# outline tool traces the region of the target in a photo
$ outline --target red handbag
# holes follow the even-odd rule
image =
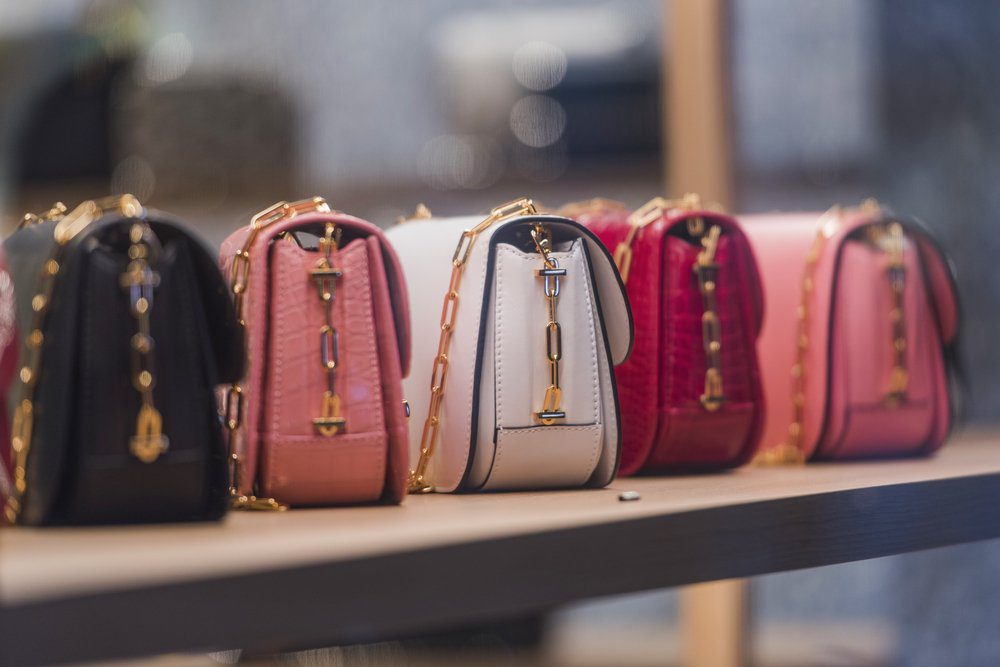
[[[732,217],[702,208],[696,196],[688,195],[681,201],[653,200],[633,213],[617,203],[600,200],[565,207],[560,213],[575,218],[592,230],[613,253],[627,289],[635,320],[635,346],[631,358],[616,368],[623,425],[621,473],[733,467],[745,463],[754,455],[763,428],[764,404],[756,353],[756,340],[762,324],[763,294],[753,253],[745,234]]]

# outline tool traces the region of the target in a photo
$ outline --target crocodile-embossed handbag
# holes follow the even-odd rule
[[[418,363],[405,385],[415,412],[410,428],[415,467],[411,477],[411,491],[485,491],[606,486],[613,478],[618,466],[620,446],[619,412],[612,367],[628,356],[632,340],[631,317],[618,273],[608,252],[592,234],[571,219],[537,213],[530,200],[522,199],[497,207],[488,216],[413,220],[395,226],[387,232],[407,273],[414,324],[414,350]]]
[[[742,221],[760,260],[769,309],[759,346],[769,411],[760,458],[763,463],[927,454],[942,446],[952,425],[952,374],[959,323],[959,310],[952,268],[943,250],[924,226],[912,219],[898,216],[869,200],[856,209],[833,209],[824,213],[747,215]]]
[[[409,320],[405,282],[395,254],[377,226],[331,209],[321,197],[290,203],[280,202],[254,216],[251,222],[224,241],[220,256],[246,337],[249,360],[248,374],[221,393],[230,441],[234,509],[280,509],[288,505],[298,506],[401,501],[405,494],[408,465],[407,417],[401,382],[409,367]]]
[[[631,214],[624,205],[602,199],[565,206],[561,212],[575,218],[592,230],[614,254],[627,289],[635,319],[636,341],[632,357],[616,369],[621,398],[624,435],[621,474],[734,467],[748,461],[756,451],[763,425],[764,405],[755,347],[763,316],[763,298],[755,260],[745,235],[732,217],[703,208],[693,194],[677,202],[656,198]]]
[[[27,222],[3,243],[15,289],[20,368],[8,402],[11,414],[12,491],[5,505],[5,518],[25,525],[214,520],[224,515],[228,504],[225,448],[215,401],[215,385],[235,379],[243,370],[244,354],[231,303],[211,252],[181,224],[161,212],[145,208],[133,195],[122,196],[85,202],[70,212],[58,208]]]

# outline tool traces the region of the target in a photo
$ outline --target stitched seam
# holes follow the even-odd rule
[[[369,262],[369,257],[366,246],[356,245],[354,251],[361,255],[364,260],[361,265],[361,279],[355,289],[361,293],[360,306],[364,308],[364,332],[367,343],[368,365],[374,393],[372,409],[377,412],[375,421],[376,433],[384,435],[386,444],[379,448],[373,460],[378,496],[384,491],[388,435],[386,427],[385,415],[377,346],[376,333],[374,327],[374,309]],[[347,306],[345,297],[341,302],[341,319],[346,329],[346,317],[344,313]],[[349,379],[344,373],[338,380],[342,383]],[[346,291],[345,294],[353,294],[353,291]]]
[[[615,402],[613,393],[612,360],[606,356],[602,356],[603,346],[599,350],[595,340],[594,351],[598,358],[598,376],[602,382],[601,394],[604,402],[602,408],[606,407],[611,410],[615,411]],[[592,326],[591,333],[596,337],[596,328],[606,329],[606,325],[596,308],[591,305]],[[597,451],[603,454],[605,441],[610,436],[612,443],[617,443],[618,437],[617,426],[614,432],[606,432],[602,429],[602,437]],[[588,272],[587,289],[589,302],[591,291],[596,288],[590,281]],[[619,424],[619,419],[615,418],[608,427]],[[616,448],[617,444],[613,444],[611,448]],[[603,428],[603,409],[602,411],[602,426]],[[603,367],[600,362],[603,358]],[[596,469],[596,460],[594,465]]]
[[[496,302],[494,311],[495,319],[494,361],[496,390],[497,398],[496,403],[497,407],[496,424],[503,425],[503,394],[503,322],[502,313],[504,289],[503,284],[503,263],[497,260],[496,271]],[[498,252],[510,251],[508,247],[498,245]],[[499,438],[496,438],[497,442],[496,446],[499,450]],[[495,456],[499,456],[499,452]]]
[[[274,485],[284,469],[286,461],[278,456],[280,447],[276,444],[284,439],[277,431],[276,425],[280,424],[279,413],[283,395],[282,357],[276,353],[274,361],[276,368],[274,384],[277,403],[275,407],[275,417],[270,424],[274,425],[273,442],[264,442],[264,453],[271,473],[266,481],[269,486]],[[378,380],[380,376],[376,358],[377,352],[374,329],[370,277],[368,261],[361,263],[361,278],[356,289],[362,294],[358,306],[365,309],[364,337],[367,343],[368,367],[372,378]],[[378,407],[375,430],[335,436],[333,441],[339,441],[346,435],[389,438],[385,428],[381,386],[380,382],[374,382],[374,401]],[[363,468],[371,468],[374,477],[381,477],[383,486],[387,456],[386,447],[381,447]],[[309,296],[305,283],[295,282],[293,288],[293,298],[306,300]],[[277,327],[279,336],[277,340],[285,340],[287,334],[285,322],[289,317],[280,317]],[[346,308],[346,296],[340,300],[339,314],[341,322],[345,322],[343,314]],[[329,447],[336,443],[317,439],[317,445]],[[340,377],[338,383],[343,387],[344,378]],[[343,294],[353,293],[346,289]]]
[[[601,401],[597,398],[601,396],[600,379],[600,366],[598,360],[597,346],[595,328],[595,310],[591,301],[589,272],[583,260],[582,247],[582,241],[575,241],[576,250],[573,255],[574,263],[578,265],[578,271],[581,277],[583,300],[586,306],[588,315],[586,328],[588,333],[591,368],[597,371],[593,373],[592,384],[593,413],[595,423],[601,424],[600,405]]]
[[[589,432],[596,431],[595,441],[599,444],[602,429],[598,423],[590,426],[543,426],[533,427],[526,429],[508,430],[509,435],[506,437],[515,439],[525,437],[537,429],[545,429],[545,432],[556,432],[560,433],[577,432]],[[490,477],[498,475],[501,468],[501,461],[503,454],[503,450],[499,445],[499,437],[498,439],[498,446],[493,467],[490,473]],[[598,454],[601,448],[592,446],[592,452],[586,469],[592,471]],[[587,476],[592,473],[587,472]]]
[[[602,423],[600,412],[600,367],[598,360],[594,327],[594,311],[590,297],[588,273],[582,259],[582,241],[576,240],[570,250],[551,254],[559,261],[572,262],[582,277],[584,287],[581,289],[589,317],[587,331],[590,341],[590,368],[598,370],[592,376],[592,414],[596,426],[600,427]],[[502,319],[499,315],[502,296],[502,263],[498,261],[496,270],[497,280],[497,302],[495,311],[498,331],[498,338],[496,342],[497,368],[497,392],[501,399],[497,401],[498,419],[502,424],[502,380],[499,373],[503,365],[499,363],[501,347],[499,332]],[[603,429],[599,429],[598,436],[592,444],[589,458],[588,469],[592,471],[602,450]],[[498,436],[491,470],[487,476],[487,481],[500,470],[504,449]],[[533,259],[534,255],[522,251],[510,245],[497,245],[498,252],[505,252],[522,259]],[[575,430],[592,430],[592,427],[554,427],[548,426],[547,431],[565,432]],[[575,297],[573,306],[577,304],[580,298],[579,294],[574,290]]]

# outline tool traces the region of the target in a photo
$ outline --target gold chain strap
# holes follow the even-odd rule
[[[486,218],[474,227],[463,232],[453,255],[451,276],[441,311],[439,344],[434,358],[430,386],[431,398],[426,419],[422,430],[418,462],[414,469],[410,471],[408,488],[411,493],[423,493],[433,491],[434,486],[426,480],[427,468],[434,453],[439,432],[441,408],[445,391],[449,361],[448,355],[453,334],[459,301],[459,289],[464,269],[477,236],[497,222],[513,217],[536,214],[536,209],[531,199],[521,198],[494,208]]]
[[[703,312],[702,319],[703,341],[707,364],[704,393],[700,397],[700,404],[709,412],[718,410],[725,401],[721,365],[721,354],[722,344],[721,325],[718,313],[716,289],[719,270],[719,265],[714,261],[721,232],[720,226],[714,224],[701,239],[702,246],[692,270],[696,274],[703,303]]]
[[[560,279],[566,276],[568,270],[559,267],[558,261],[551,256],[552,248],[552,239],[550,231],[539,224],[535,224],[531,231],[531,237],[543,261],[543,266],[535,271],[535,275],[543,279],[543,289],[548,309],[548,318],[545,326],[546,356],[550,372],[550,383],[545,392],[541,409],[534,414],[535,421],[547,426],[565,418],[567,414],[561,409],[562,391],[559,380],[559,365],[561,358],[561,327],[556,317],[556,308],[560,290]]]
[[[816,270],[827,241],[836,234],[843,216],[842,207],[834,206],[820,218],[818,231],[807,253],[800,290],[801,300],[797,313],[796,360],[792,367],[793,392],[792,396],[793,420],[789,426],[787,439],[775,447],[758,454],[754,463],[764,464],[805,463],[804,441],[805,396],[811,311],[810,304],[815,284]],[[887,274],[893,294],[894,304],[890,316],[893,324],[892,347],[894,354],[894,367],[890,376],[890,384],[885,403],[892,408],[905,398],[908,380],[905,362],[905,321],[903,307],[903,295],[905,284],[905,269],[903,265],[904,233],[901,225],[896,221],[885,226],[874,226],[869,229],[870,239],[874,245],[886,247],[888,257]],[[861,210],[877,214],[882,209],[875,199],[867,199],[860,205]]]
[[[141,406],[137,417],[135,433],[130,442],[130,452],[143,463],[151,463],[168,450],[170,440],[162,432],[162,416],[154,405],[153,394],[155,379],[152,353],[155,345],[150,330],[150,313],[153,306],[154,289],[160,282],[159,274],[152,270],[148,263],[149,249],[146,239],[151,232],[146,222],[136,221],[130,229],[129,265],[120,278],[120,285],[128,294],[131,313],[136,322],[138,331],[129,341],[132,352],[132,384],[141,396]]]
[[[250,251],[261,230],[281,220],[294,217],[299,214],[310,212],[328,213],[332,210],[321,196],[294,202],[279,202],[253,216],[247,236],[241,249],[234,255],[230,271],[230,287],[233,294],[236,316],[245,336],[247,328],[245,316],[245,299],[249,284],[250,266]],[[272,498],[259,498],[254,495],[244,495],[239,492],[241,460],[237,451],[237,435],[242,423],[243,409],[243,390],[241,381],[231,384],[224,399],[223,413],[227,434],[230,471],[230,486],[231,508],[241,510],[281,511],[288,508]]]
[[[896,407],[904,400],[908,389],[909,377],[906,362],[906,353],[907,343],[905,313],[905,289],[906,271],[904,262],[905,236],[902,225],[898,222],[891,222],[884,229],[883,241],[887,248],[888,261],[886,270],[892,292],[893,306],[891,311],[893,366],[886,398],[887,406]]]
[[[55,202],[48,211],[40,213],[28,213],[24,215],[18,225],[17,230],[46,222],[60,219],[65,216],[67,209],[66,205],[61,202]]]
[[[324,235],[319,241],[319,248],[323,255],[315,267],[309,272],[316,285],[318,295],[325,308],[325,323],[320,330],[320,359],[326,378],[327,386],[321,401],[321,416],[313,419],[314,426],[321,435],[332,436],[342,432],[346,427],[346,421],[341,415],[341,399],[336,390],[336,376],[340,358],[339,343],[339,332],[333,324],[332,313],[336,290],[336,281],[343,276],[342,270],[332,264],[332,253],[338,247],[341,229],[331,222],[326,222]]]
[[[58,221],[54,233],[55,244],[47,259],[42,265],[38,290],[31,299],[32,319],[30,330],[25,339],[26,356],[18,374],[18,397],[13,417],[11,440],[13,456],[13,493],[8,497],[4,510],[5,518],[13,524],[20,515],[24,493],[27,489],[26,468],[33,432],[35,391],[41,371],[45,324],[56,280],[61,268],[60,263],[65,248],[74,237],[109,211],[116,210],[128,218],[144,217],[144,208],[132,194],[119,197],[84,202],[68,214],[62,216],[57,205],[48,213],[29,221],[22,221],[22,226],[40,223],[45,219]]]

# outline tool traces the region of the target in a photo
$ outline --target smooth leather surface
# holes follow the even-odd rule
[[[637,324],[634,356],[616,369],[621,397],[624,434],[621,474],[687,468],[736,466],[748,460],[755,452],[763,425],[764,401],[754,344],[763,318],[763,297],[754,256],[743,233],[733,218],[708,211],[689,212],[671,211],[637,233],[632,245],[632,263],[627,289]],[[700,404],[706,367],[701,320],[704,308],[692,266],[700,248],[683,234],[688,216],[702,216],[707,224],[719,224],[723,231],[715,260],[719,265],[718,310],[722,333],[722,370],[726,402],[720,410],[708,413]],[[628,235],[628,211],[614,209],[580,214],[580,221],[594,231],[611,250]]]
[[[400,377],[409,364],[409,317],[402,271],[382,232],[371,224],[341,213],[302,215],[275,223],[261,231],[252,247],[246,311],[250,369],[244,383],[244,428],[239,429],[238,450],[243,461],[240,492],[252,493],[256,482],[261,493],[295,505],[340,504],[384,500],[397,503],[404,499],[408,460],[406,419]],[[340,338],[340,365],[337,375],[337,387],[347,424],[345,431],[329,438],[315,433],[312,420],[320,414],[320,402],[326,382],[320,359],[319,331],[325,317],[310,273],[320,256],[279,235],[294,231],[319,231],[328,219],[343,229],[341,247],[332,263],[345,273],[337,285],[332,318]],[[234,255],[243,246],[248,230],[244,227],[223,242],[220,260],[228,272]]]
[[[6,498],[11,491],[13,474],[12,459],[13,454],[10,445],[10,424],[8,420],[7,408],[8,394],[11,390],[11,384],[15,374],[18,359],[15,296],[13,282],[7,267],[2,248],[0,248],[0,504],[4,503]]]
[[[42,368],[35,393],[35,416],[21,521],[28,524],[87,523],[209,519],[223,515],[227,504],[226,459],[212,388],[242,371],[242,342],[237,336],[234,314],[215,264],[203,245],[162,213],[148,210],[147,219],[152,232],[150,264],[161,275],[150,313],[156,379],[154,402],[163,419],[162,431],[170,438],[169,450],[153,463],[142,464],[129,453],[128,442],[134,432],[140,398],[131,384],[129,341],[136,328],[119,281],[127,263],[129,220],[110,215],[91,225],[66,247],[46,318]],[[49,223],[18,231],[6,243],[18,287],[19,329],[23,332],[30,321],[30,308],[22,309],[19,302],[35,293],[42,261],[51,252],[53,224]]]
[[[441,434],[428,476],[438,490],[533,488],[608,483],[617,467],[619,438],[616,398],[609,360],[622,361],[631,351],[631,315],[615,268],[599,242],[569,220],[541,216],[503,221],[478,235],[460,283],[455,332],[449,353],[448,382],[441,414]],[[453,251],[463,231],[481,222],[482,216],[412,221],[388,230],[406,272],[414,321],[413,336],[417,367],[403,386],[412,405],[410,429],[412,455],[415,461],[428,408],[430,375],[440,333],[441,302],[448,288]],[[523,244],[492,241],[525,231],[534,218],[549,224],[557,238],[557,249],[579,274],[566,278],[558,307],[559,319],[564,322],[563,345],[567,356],[561,364],[567,403],[582,423],[539,428],[531,422],[531,412],[539,407],[547,373],[544,360],[545,300],[533,270],[541,263],[537,255],[527,262]],[[568,327],[579,330],[582,340],[569,341]],[[575,385],[577,377],[584,377],[587,389]],[[577,309],[590,298],[590,309]]]
[[[948,376],[941,348],[953,342],[958,326],[958,312],[953,280],[947,262],[924,229],[903,219],[907,233],[905,305],[908,346],[906,356],[910,377],[907,399],[898,407],[889,407],[882,401],[892,366],[890,342],[890,294],[885,272],[885,256],[856,237],[865,226],[883,220],[871,213],[853,212],[827,228],[827,237],[815,269],[809,319],[803,450],[808,458],[844,458],[925,453],[943,444],[951,424]],[[759,348],[760,357],[765,359],[765,388],[770,406],[763,447],[772,448],[785,441],[793,418],[791,369],[796,357],[797,318],[807,254],[817,234],[818,213],[747,216],[742,219],[761,262],[769,309]]]
[[[594,317],[593,298],[581,240],[577,239],[566,251],[552,253],[567,274],[562,280],[556,315],[562,330],[562,351],[566,361],[560,363],[560,383],[563,388],[562,408],[566,413],[565,425],[542,426],[535,423],[532,413],[539,409],[550,377],[544,349],[544,326],[548,318],[545,299],[541,297],[540,282],[533,272],[540,264],[537,253],[528,253],[508,244],[498,244],[491,293],[492,306],[486,324],[487,334],[482,368],[492,370],[493,382],[489,372],[483,374],[485,387],[480,390],[479,444],[469,481],[470,487],[483,490],[584,485],[593,472],[603,445],[601,377]],[[495,419],[489,419],[490,409],[495,410]]]

